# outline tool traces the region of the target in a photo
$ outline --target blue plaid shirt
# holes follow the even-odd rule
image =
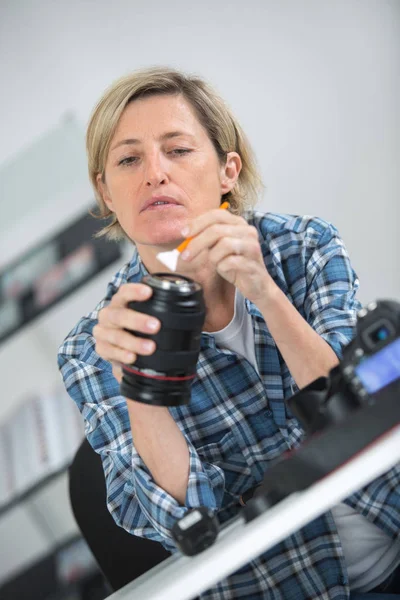
[[[284,452],[299,445],[302,433],[298,424],[283,401],[294,393],[295,383],[270,333],[262,315],[255,305],[246,299],[246,308],[252,319],[259,375],[247,360],[226,349],[219,348],[211,334],[203,334],[191,401],[188,406],[170,408],[170,412],[186,438],[190,455],[190,468],[185,507],[157,485],[133,445],[126,401],[121,395],[109,363],[98,356],[92,334],[99,310],[106,305],[121,285],[127,282],[139,282],[146,272],[135,249],[132,260],[119,271],[109,285],[106,296],[92,312],[80,320],[61,346],[58,361],[66,388],[84,416],[87,439],[102,458],[106,480],[108,508],[118,524],[133,534],[159,541],[171,552],[175,549],[170,530],[176,519],[183,517],[188,508],[202,505],[217,510],[221,523],[239,512],[238,500],[241,493],[260,482],[268,465]],[[330,345],[338,356],[352,337],[359,303],[355,298],[358,282],[336,228],[318,218],[251,212],[245,218],[257,228],[266,267],[276,283],[304,318]],[[202,598],[218,600],[233,598],[283,600],[347,599],[349,592],[347,573],[340,541],[332,515],[329,511],[203,594]],[[347,503],[395,539],[400,535],[400,469],[396,467],[347,499]]]

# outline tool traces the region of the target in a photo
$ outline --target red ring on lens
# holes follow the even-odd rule
[[[151,379],[153,379],[165,381],[183,381],[187,380],[194,379],[195,375],[195,374],[188,376],[176,377],[155,375],[145,374],[143,372],[135,370],[128,366],[124,365],[124,370],[126,370],[136,375],[137,375]]]

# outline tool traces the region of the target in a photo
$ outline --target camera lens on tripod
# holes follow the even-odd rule
[[[162,325],[158,333],[150,335],[134,331],[129,331],[139,337],[155,340],[157,350],[150,356],[138,355],[134,365],[122,365],[123,375],[120,388],[121,394],[128,398],[148,404],[163,406],[176,406],[189,403],[191,385],[195,376],[198,356],[200,351],[201,333],[205,318],[205,306],[202,287],[196,282],[186,277],[169,273],[158,273],[145,276],[141,282],[153,288],[153,295],[147,301],[133,301],[128,304],[129,308],[158,318]]]

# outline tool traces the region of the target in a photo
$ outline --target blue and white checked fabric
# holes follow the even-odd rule
[[[93,312],[81,319],[62,344],[58,360],[66,388],[84,416],[87,439],[102,458],[106,478],[108,507],[116,522],[132,534],[160,541],[170,552],[175,549],[170,530],[176,519],[183,517],[187,509],[201,505],[215,509],[222,523],[239,512],[238,498],[243,492],[260,481],[270,462],[290,448],[298,446],[302,433],[297,423],[283,401],[292,395],[295,384],[258,308],[246,299],[246,306],[253,323],[256,355],[260,376],[246,359],[216,345],[212,334],[203,334],[190,406],[170,408],[171,413],[186,438],[190,454],[190,473],[184,507],[157,485],[133,446],[126,401],[121,395],[110,365],[96,354],[92,331],[100,311],[123,283],[140,281],[146,270],[135,249],[132,260],[119,271],[109,285],[106,295]],[[304,318],[331,346],[338,356],[352,337],[359,303],[355,298],[358,282],[341,239],[335,227],[318,218],[251,212],[245,218],[257,228],[266,267],[277,284]],[[348,581],[340,540],[330,511],[314,521],[206,592],[200,597],[215,600],[235,599],[302,600],[346,600],[349,594]],[[400,469],[396,467],[345,501],[393,538],[400,538]]]

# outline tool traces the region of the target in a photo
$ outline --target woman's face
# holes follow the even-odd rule
[[[220,205],[222,195],[231,190],[239,175],[241,164],[239,155],[234,152],[228,154],[226,164],[221,166],[213,145],[190,105],[182,96],[162,95],[135,100],[127,106],[121,117],[111,143],[105,169],[105,184],[98,178],[99,188],[107,205],[115,214],[126,234],[138,245],[150,245],[166,247],[174,247],[182,238],[180,231],[192,218]]]

